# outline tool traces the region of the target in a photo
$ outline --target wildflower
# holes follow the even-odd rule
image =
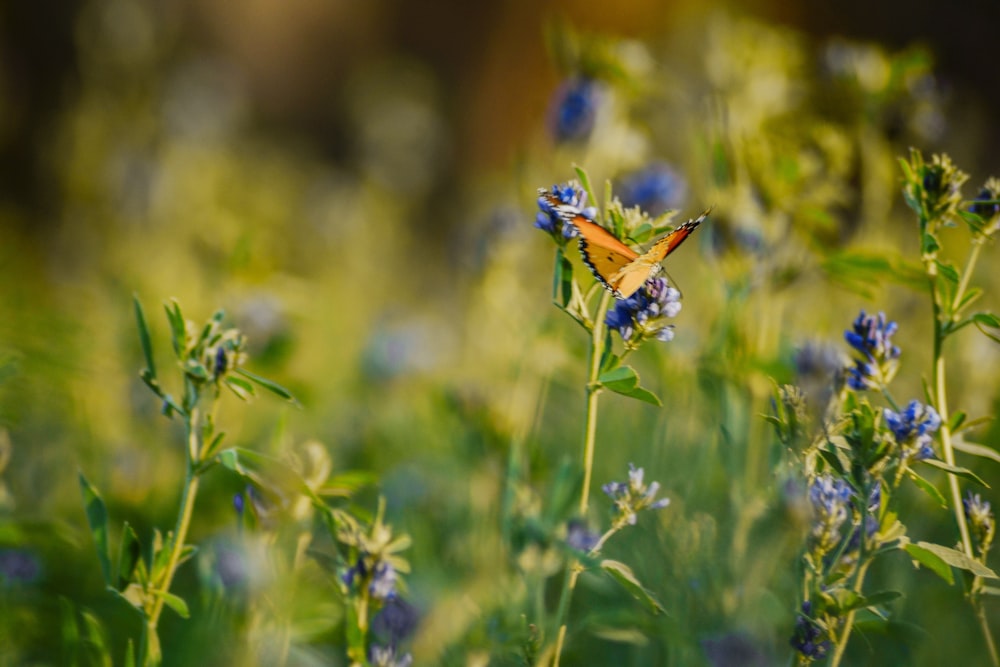
[[[397,656],[395,647],[391,646],[382,647],[373,644],[369,650],[368,662],[373,667],[410,667],[413,661],[412,655],[408,653]]]
[[[13,548],[0,549],[0,585],[7,586],[22,583],[31,583],[37,580],[41,573],[41,566],[39,560],[35,554],[27,549]]]
[[[665,277],[656,277],[647,281],[637,292],[627,299],[617,301],[614,308],[607,313],[606,324],[610,329],[617,330],[621,336],[631,347],[636,347],[644,338],[653,338],[665,342],[672,340],[674,336],[673,325],[668,325],[665,320],[676,316],[681,309],[680,292],[669,285]]]
[[[637,206],[652,216],[657,216],[670,209],[679,207],[683,201],[686,191],[686,183],[670,166],[662,162],[654,162],[622,179],[617,189],[619,198],[625,207]]]
[[[811,601],[803,601],[801,608],[801,612],[796,619],[794,632],[790,642],[791,646],[800,653],[802,657],[810,661],[821,659],[825,657],[830,647],[830,641],[826,637],[826,633],[815,620],[811,619],[812,607]]]
[[[883,311],[876,316],[868,316],[863,309],[852,325],[852,330],[845,331],[845,340],[863,357],[854,359],[855,367],[848,369],[848,385],[853,389],[860,391],[867,389],[877,389],[886,385],[895,374],[898,365],[897,361],[901,353],[899,348],[891,343],[891,338],[898,328],[896,322],[887,322]]]
[[[886,422],[902,449],[901,456],[905,462],[922,460],[934,457],[935,453],[931,444],[933,439],[932,434],[937,431],[941,424],[941,420],[933,407],[924,405],[913,399],[902,413],[897,413],[889,409],[884,410]]]
[[[238,516],[242,518],[245,508],[245,498],[242,492],[233,495],[233,502],[234,508]]]
[[[961,186],[969,176],[958,169],[947,155],[934,155],[930,163],[925,163],[919,151],[913,150],[909,164],[905,164],[906,182],[904,189],[904,195],[909,206],[919,214],[921,219],[921,231],[933,232],[938,222],[958,217],[958,208],[962,201]],[[933,252],[935,248],[925,247],[925,252]],[[931,225],[929,230],[925,230],[924,225]]]
[[[966,498],[962,499],[966,517],[969,522],[974,540],[978,550],[980,559],[985,562],[986,556],[991,547],[995,534],[995,518],[992,512],[990,503],[981,499],[979,495],[968,492]]]
[[[393,596],[387,600],[372,621],[372,631],[391,646],[396,646],[411,635],[416,628],[418,621],[417,609],[397,596]]]
[[[588,138],[594,126],[601,95],[598,83],[594,80],[586,77],[575,77],[564,82],[557,90],[553,99],[552,120],[552,129],[557,142],[581,140]]]
[[[375,598],[381,600],[389,599],[394,593],[397,578],[395,570],[389,561],[381,561],[373,568],[373,575],[369,587],[370,594]]]
[[[1000,197],[1000,179],[989,178],[969,208],[969,211],[979,216],[986,226],[978,230],[980,234],[988,237],[993,235],[1000,227],[1000,203],[996,203]]]
[[[596,208],[586,206],[587,200],[587,193],[574,182],[561,185],[554,185],[548,193],[561,203],[558,211],[546,197],[540,196],[538,200],[540,211],[537,215],[534,226],[549,234],[558,242],[563,242],[567,239],[577,237],[579,233],[576,227],[566,222],[563,215],[568,214],[579,214],[592,220],[596,218],[597,212]]]
[[[815,478],[810,485],[809,496],[814,518],[812,533],[815,545],[815,554],[820,555],[833,547],[839,540],[841,527],[848,518],[848,509],[853,490],[844,480],[835,478],[828,473]]]
[[[644,470],[629,462],[629,482],[609,482],[602,487],[603,492],[614,500],[618,515],[613,523],[617,526],[635,525],[638,512],[647,509],[655,510],[664,508],[670,504],[670,498],[654,499],[660,488],[659,483],[654,481],[647,486],[644,482]]]
[[[566,542],[571,548],[584,552],[589,552],[600,543],[600,535],[594,532],[589,530],[585,522],[579,519],[574,519],[568,522]]]

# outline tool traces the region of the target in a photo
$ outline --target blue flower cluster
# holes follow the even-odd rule
[[[384,560],[378,562],[373,565],[369,565],[370,557],[362,556],[357,559],[356,564],[347,570],[342,576],[343,583],[350,588],[355,586],[357,582],[362,581],[371,575],[368,584],[368,590],[372,597],[379,600],[388,600],[395,596],[395,589],[397,578],[396,572],[392,564]]]
[[[855,366],[848,371],[848,385],[854,390],[879,389],[885,386],[895,374],[898,359],[901,353],[899,348],[891,343],[891,338],[898,329],[896,322],[887,322],[884,312],[869,316],[862,310],[851,329],[845,332],[845,339],[862,357],[854,359]]]
[[[941,419],[933,407],[924,405],[913,399],[908,405],[906,409],[899,413],[889,409],[884,409],[884,415],[888,426],[897,441],[903,449],[902,456],[906,461],[916,461],[933,458],[935,454],[932,444],[933,438],[932,434],[937,431],[941,424]]]
[[[830,647],[830,641],[826,638],[826,632],[811,618],[812,606],[811,601],[803,601],[801,609],[801,613],[797,616],[793,635],[790,641],[791,646],[805,658],[812,660],[817,660],[825,657]]]
[[[609,482],[602,487],[603,492],[614,500],[618,516],[615,520],[615,525],[635,525],[638,512],[647,509],[655,510],[667,507],[670,502],[670,498],[655,499],[660,487],[658,482],[652,482],[647,486],[644,482],[644,470],[629,462],[629,482]]]
[[[608,311],[605,322],[609,329],[618,331],[623,340],[628,342],[633,347],[646,338],[654,338],[664,342],[672,340],[674,336],[673,325],[667,324],[665,320],[676,316],[681,310],[680,292],[669,285],[665,277],[656,277],[647,281],[637,292],[627,299],[617,301],[614,308]]]
[[[815,478],[810,485],[809,497],[814,517],[812,534],[817,552],[824,553],[834,546],[839,540],[841,527],[848,518],[850,502],[854,494],[853,489],[843,480],[826,473]]]
[[[981,559],[985,563],[986,556],[990,549],[995,535],[996,524],[990,503],[981,499],[980,495],[969,492],[963,500],[963,505],[966,516]]]
[[[552,131],[557,141],[565,141],[582,140],[588,138],[594,127],[601,95],[600,86],[594,79],[583,77],[574,77],[564,82],[555,92],[552,108]]]
[[[578,519],[574,519],[568,522],[567,527],[566,543],[572,548],[582,552],[589,552],[600,543],[600,535],[589,529],[585,521]]]
[[[561,214],[546,197],[539,196],[538,200],[539,212],[536,217],[534,226],[549,234],[558,242],[563,242],[567,239],[577,237],[579,233],[576,227],[566,221]],[[587,206],[587,193],[573,182],[562,185],[554,185],[550,191],[551,195],[560,202],[560,207],[562,211],[578,213],[589,219],[594,220],[598,214],[596,208]]]
[[[629,207],[638,206],[652,216],[657,216],[668,210],[679,207],[683,202],[686,192],[686,184],[683,178],[668,165],[662,162],[653,162],[642,169],[623,178],[617,189],[618,196],[624,206]]]

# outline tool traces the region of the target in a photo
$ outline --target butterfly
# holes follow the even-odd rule
[[[684,223],[654,243],[649,250],[641,255],[623,243],[608,231],[573,208],[562,203],[551,193],[545,190],[539,190],[539,196],[545,199],[564,221],[577,229],[580,237],[579,245],[583,259],[599,282],[618,299],[625,299],[631,296],[649,279],[661,270],[660,263],[688,237],[710,213],[711,209],[707,210],[698,217]]]

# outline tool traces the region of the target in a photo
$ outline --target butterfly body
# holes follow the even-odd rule
[[[599,282],[619,299],[626,299],[640,289],[645,282],[661,270],[660,262],[681,244],[708,215],[708,210],[697,218],[687,221],[654,243],[649,250],[641,255],[618,239],[608,231],[573,208],[565,205],[548,192],[540,189],[539,193],[562,218],[579,232],[581,256]]]

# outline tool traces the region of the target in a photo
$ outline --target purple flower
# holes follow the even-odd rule
[[[41,566],[39,560],[35,554],[28,549],[14,548],[0,549],[0,585],[8,586],[18,584],[25,584],[35,582],[41,575]]]
[[[587,139],[593,129],[601,96],[601,92],[597,82],[587,77],[575,77],[565,81],[554,94],[551,114],[552,130],[556,140],[561,142]]]
[[[549,234],[558,242],[563,243],[567,239],[577,237],[579,233],[576,227],[566,221],[578,214],[592,220],[596,218],[597,212],[596,208],[587,206],[587,193],[575,183],[571,182],[563,185],[555,185],[549,190],[540,189],[538,200],[539,212],[536,216],[534,226]],[[559,202],[554,204],[552,200]]]
[[[415,608],[397,596],[393,596],[385,601],[383,606],[372,621],[372,629],[379,637],[387,642],[389,646],[396,646],[411,635],[416,628],[419,619]]]
[[[388,646],[384,647],[372,644],[369,649],[368,661],[372,667],[411,667],[413,659],[409,653],[398,655],[394,646]]]
[[[861,356],[854,359],[854,367],[848,370],[848,385],[854,390],[878,389],[886,385],[895,374],[897,360],[901,353],[899,348],[891,343],[891,338],[898,328],[896,322],[887,322],[885,314],[881,312],[876,316],[868,316],[863,309],[854,323],[851,330],[845,331],[845,339]]]
[[[609,329],[616,330],[622,338],[632,346],[637,346],[643,339],[652,338],[665,342],[672,340],[674,335],[673,326],[666,323],[666,318],[674,318],[681,311],[680,292],[669,285],[665,277],[654,277],[649,280],[634,294],[626,299],[616,301],[615,307],[607,313],[605,322]]]
[[[826,634],[816,621],[811,618],[812,606],[808,600],[802,603],[801,613],[797,616],[793,635],[789,644],[804,657],[813,660],[822,659],[827,653],[830,647],[830,641],[826,638]]]
[[[629,482],[608,482],[601,488],[615,503],[617,516],[615,520],[616,525],[635,525],[638,512],[646,509],[655,510],[667,507],[670,502],[669,498],[655,499],[660,487],[659,483],[654,481],[647,485],[643,482],[644,470],[629,462]]]
[[[922,460],[934,457],[935,453],[931,444],[933,440],[932,434],[937,431],[941,424],[941,418],[931,406],[922,404],[916,400],[912,400],[904,411],[897,413],[889,409],[884,409],[884,415],[888,426],[902,449],[902,455],[905,460]]]
[[[577,519],[573,519],[567,523],[567,532],[566,543],[573,549],[583,552],[590,552],[600,541],[600,535],[588,529],[587,525],[583,520]]]
[[[826,473],[812,480],[809,491],[809,497],[813,512],[814,522],[811,532],[817,554],[825,553],[839,541],[841,527],[848,518],[849,503],[853,495],[853,490],[845,481]]]
[[[627,207],[637,206],[654,217],[668,210],[679,207],[683,202],[686,192],[686,184],[683,178],[664,162],[653,162],[642,169],[623,178],[616,190],[623,205]]]
[[[979,495],[968,492],[966,498],[963,499],[963,505],[966,517],[969,522],[972,535],[976,545],[981,560],[985,562],[986,556],[990,549],[994,538],[996,525],[994,516],[989,501],[983,501]]]

